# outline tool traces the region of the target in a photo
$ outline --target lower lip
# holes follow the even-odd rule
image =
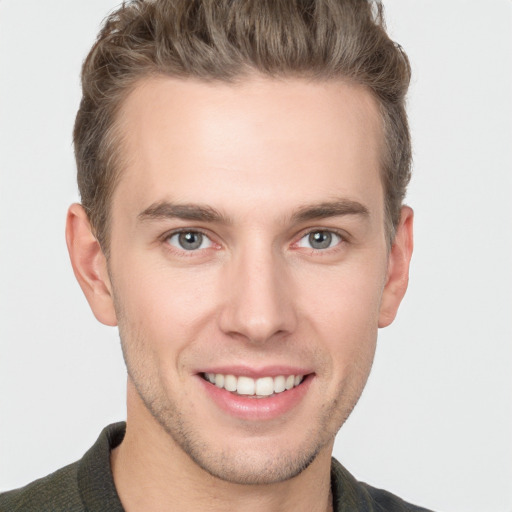
[[[263,398],[258,398],[251,396],[243,395],[239,395],[217,387],[213,384],[198,376],[208,396],[224,411],[231,415],[241,419],[255,421],[271,420],[279,417],[286,413],[298,405],[302,400],[308,391],[313,375],[307,375],[300,385],[289,390]]]

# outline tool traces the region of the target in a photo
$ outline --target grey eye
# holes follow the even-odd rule
[[[176,248],[181,249],[187,251],[192,251],[200,249],[204,249],[211,246],[211,242],[209,238],[201,232],[195,231],[180,231],[182,232],[175,233],[168,238],[168,243]]]
[[[331,231],[323,230],[317,230],[309,233],[302,237],[298,244],[299,247],[304,247],[311,248],[317,250],[321,250],[330,248],[335,246],[339,244],[342,240],[341,236]]]
[[[328,232],[323,231],[314,232],[309,234],[308,240],[311,246],[316,249],[325,249],[331,246],[332,238],[332,234]]]

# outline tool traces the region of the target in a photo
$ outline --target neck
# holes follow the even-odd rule
[[[331,446],[325,447],[308,467],[298,475],[286,481],[266,485],[244,485],[225,481],[211,475],[196,464],[173,440],[146,409],[147,414],[130,414],[129,406],[126,434],[124,440],[111,454],[111,464],[116,488],[126,512],[146,511],[151,512],[186,510],[191,512],[207,510],[211,511],[278,512],[290,511],[299,512],[324,512],[332,510],[330,487],[330,468]]]

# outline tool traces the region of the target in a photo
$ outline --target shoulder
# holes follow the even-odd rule
[[[376,510],[388,512],[432,512],[424,508],[407,502],[406,502],[390,492],[372,487],[365,483],[359,483],[366,491],[370,497],[372,502],[379,507]]]
[[[397,496],[387,491],[375,488],[365,483],[357,481],[337,460],[333,458],[331,468],[331,474],[334,508],[335,512],[355,511],[360,512],[432,512],[424,508],[406,502]]]
[[[86,452],[82,459],[59,470],[24,487],[0,494],[0,512],[101,512],[105,511],[114,512],[124,512],[118,497],[110,468],[110,451],[122,441],[125,433],[125,423],[121,422],[107,427],[102,431],[94,445]]]
[[[6,492],[0,494],[0,512],[81,512],[84,510],[79,493],[77,479],[77,474],[78,462],[62,468],[55,472],[43,478],[37,480],[24,487]]]

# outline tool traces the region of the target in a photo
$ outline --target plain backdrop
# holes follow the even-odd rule
[[[334,454],[360,479],[433,509],[448,512],[512,512],[512,48],[512,1],[442,0],[389,0],[386,4],[389,31],[409,54],[414,72],[409,98],[410,123],[414,140],[414,174],[407,201],[416,210],[415,247],[409,291],[394,325],[381,331],[373,372],[359,405],[338,436]],[[118,3],[114,0],[0,0],[0,491],[19,486],[81,457],[107,423],[125,418],[125,372],[116,330],[96,323],[73,276],[64,243],[64,224],[67,205],[78,199],[70,134],[79,99],[79,69],[104,16]]]

